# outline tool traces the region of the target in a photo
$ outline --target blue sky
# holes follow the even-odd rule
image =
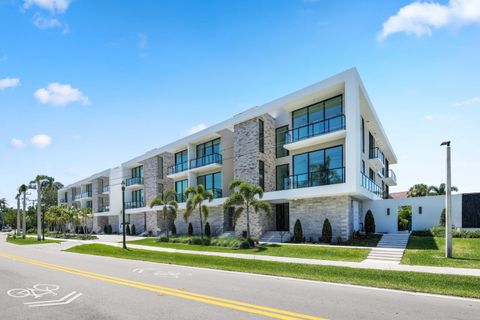
[[[39,174],[47,174],[66,184],[119,164],[144,152],[180,138],[193,128],[212,125],[249,107],[267,102],[354,66],[358,69],[399,160],[394,168],[400,185],[391,191],[402,191],[415,183],[440,184],[444,175],[444,151],[438,144],[445,139],[452,139],[453,183],[463,192],[480,191],[478,180],[480,164],[480,5],[479,0],[460,0],[414,3],[410,1],[322,1],[309,0],[174,1],[0,0],[0,197],[5,197],[14,205],[15,188]]]

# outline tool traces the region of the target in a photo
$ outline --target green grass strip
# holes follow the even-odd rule
[[[280,276],[321,281],[351,284],[411,291],[476,298],[480,298],[480,277],[450,275],[365,269],[285,263],[231,258],[174,253],[169,253],[135,249],[124,250],[120,248],[99,244],[86,244],[71,248],[65,251],[71,252],[128,259],[180,265],[234,271]]]
[[[158,242],[156,238],[148,238],[140,240],[129,241],[129,243],[140,245],[195,251],[222,252],[230,253],[249,254],[299,258],[303,258],[329,260],[359,262],[366,259],[371,249],[331,247],[319,246],[285,245],[279,245],[275,244],[267,245],[261,248],[249,249],[234,249],[226,247],[185,244],[181,243],[162,242]]]
[[[40,244],[55,243],[59,243],[63,241],[59,240],[52,240],[48,239],[40,241],[38,241],[36,237],[27,237],[24,239],[20,237],[14,238],[10,236],[7,237],[7,242],[19,245],[31,245]]]

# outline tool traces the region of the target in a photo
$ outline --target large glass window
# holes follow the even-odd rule
[[[187,150],[182,150],[184,151],[177,152],[175,155],[175,168],[174,172],[180,172],[188,169],[188,154]]]
[[[265,189],[265,177],[264,162],[260,160],[259,163],[259,185],[264,191]]]
[[[200,144],[196,146],[196,158],[201,158],[209,155],[216,154],[221,154],[220,145],[220,138],[219,138]]]
[[[259,152],[264,153],[264,121],[260,119],[259,120]]]
[[[176,181],[175,184],[175,191],[177,195],[177,201],[180,202],[185,202],[184,192],[188,187],[188,179],[186,179],[184,180]]]
[[[217,173],[210,174],[197,177],[197,185],[202,185],[204,186],[206,190],[211,191],[214,195],[215,198],[221,198],[222,196],[222,179],[221,172],[217,172]]]
[[[136,208],[143,207],[144,205],[144,189],[142,189],[138,190],[132,191],[132,202],[131,206],[132,208]]]
[[[288,124],[287,126],[283,126],[278,128],[276,128],[276,158],[284,157],[289,155],[289,151],[283,147],[285,143],[285,136],[288,131]]]
[[[337,146],[318,150],[293,156],[293,175],[291,183],[293,188],[299,188],[303,187],[324,185],[327,184],[340,183],[344,181],[343,154],[343,146]]]
[[[289,165],[287,164],[283,164],[285,165],[280,165],[276,167],[276,190],[283,190],[287,189],[288,185],[289,169]]]
[[[339,116],[343,114],[343,95],[337,96],[317,103],[292,112],[292,128],[296,128],[324,120],[332,118]],[[338,120],[332,121],[329,122],[330,130],[334,130],[338,126],[343,125],[343,119],[339,117]],[[309,133],[308,132],[307,128],[304,133],[300,131],[297,133],[300,135]],[[314,130],[318,130],[322,131],[322,128],[314,128]]]
[[[132,168],[131,171],[132,178],[143,178],[144,175],[143,170],[143,166],[137,166],[139,167]]]

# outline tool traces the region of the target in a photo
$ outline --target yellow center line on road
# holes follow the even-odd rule
[[[306,319],[311,320],[326,320],[325,318],[317,317],[288,311],[279,309],[256,305],[243,302],[190,292],[182,290],[141,282],[95,273],[89,271],[56,265],[45,262],[8,254],[0,253],[0,257],[3,257],[12,260],[26,263],[46,268],[60,271],[81,276],[117,284],[136,288],[172,296],[227,308],[277,319],[290,320]]]

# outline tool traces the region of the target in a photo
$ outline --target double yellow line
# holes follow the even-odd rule
[[[244,312],[269,317],[274,319],[291,320],[305,319],[314,320],[325,320],[327,319],[318,317],[288,311],[279,309],[256,305],[239,301],[227,299],[171,288],[110,276],[73,268],[56,265],[36,260],[4,253],[0,253],[0,256],[8,259],[59,271],[108,282],[162,294],[199,302]]]

